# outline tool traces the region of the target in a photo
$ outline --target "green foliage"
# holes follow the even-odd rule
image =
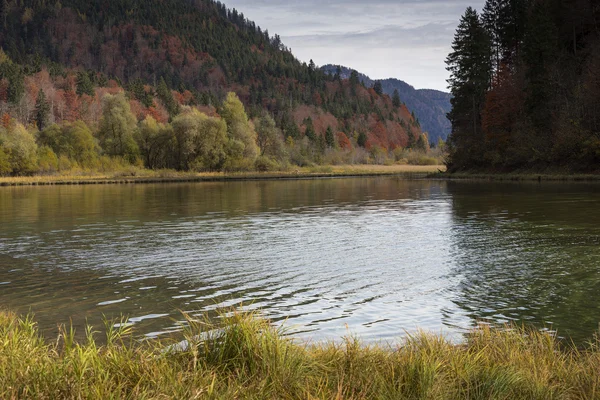
[[[59,167],[59,160],[57,156],[51,148],[47,146],[42,146],[38,148],[38,160],[39,172],[44,173],[52,173],[58,171]]]
[[[41,89],[39,90],[34,112],[36,124],[39,130],[43,130],[46,127],[50,112],[50,106],[47,102],[45,92]]]
[[[553,334],[510,326],[508,330],[480,326],[468,333],[460,346],[440,336],[418,333],[394,344],[367,345],[352,337],[325,343],[304,343],[291,339],[284,328],[277,328],[254,314],[232,313],[220,316],[218,324],[208,319],[186,318],[186,329],[176,340],[159,341],[137,340],[131,326],[108,320],[100,335],[92,326],[85,329],[85,339],[77,342],[73,329],[61,327],[58,338],[43,338],[32,318],[0,313],[0,396],[11,399],[79,398],[94,399],[117,398],[198,398],[232,399],[239,397],[257,399],[336,399],[498,399],[537,400],[571,398],[596,399],[600,378],[597,373],[598,345],[595,341],[584,349],[562,344]]]
[[[169,89],[163,76],[160,80],[156,92],[159,98],[162,102],[168,112],[170,117],[173,118],[180,112],[179,106],[174,99],[170,89]]]
[[[266,114],[259,118],[256,124],[257,142],[261,152],[260,155],[276,159],[283,159],[285,156],[285,146],[283,140],[282,132],[276,126],[275,122],[272,117]]]
[[[132,94],[135,99],[141,102],[144,107],[151,107],[154,103],[152,94],[145,91],[143,80],[139,79],[134,80],[129,86],[129,90]]]
[[[376,81],[373,87],[374,90],[377,95],[381,96],[383,95],[383,89],[382,85],[380,81]]]
[[[305,135],[310,141],[314,142],[316,139],[316,134],[312,118],[308,117],[307,117],[304,122],[305,127]]]
[[[137,122],[135,117],[131,111],[129,103],[123,94],[106,95],[103,100],[103,111],[98,133],[100,144],[108,156],[119,156],[123,157],[134,164],[139,154],[139,149],[134,139],[134,135],[137,127]]]
[[[8,150],[4,148],[0,142],[0,176],[5,176],[9,175],[12,171],[12,167],[10,161],[9,155],[7,151]]]
[[[229,138],[228,149],[228,158],[231,160],[246,158],[252,161],[257,157],[260,151],[256,143],[256,133],[253,127],[249,121],[243,105],[235,93],[229,92],[220,110],[221,116],[227,124],[228,140]]]
[[[211,171],[222,169],[227,159],[227,149],[229,145],[227,126],[224,120],[207,116],[197,111],[190,112],[181,114],[174,119],[172,124],[177,144],[177,152],[176,157],[177,167],[184,170]]]
[[[473,10],[468,11],[458,29],[452,54],[448,57],[452,89],[454,95],[452,111],[449,115],[454,129],[448,143],[450,154],[448,164],[450,172],[463,169],[496,171],[562,169],[581,172],[598,171],[597,158],[593,155],[595,139],[600,136],[600,109],[596,106],[600,93],[596,72],[600,67],[600,34],[597,29],[598,10],[593,1],[563,2],[555,0],[487,0],[479,23]],[[483,27],[489,39],[487,46],[479,26]],[[489,47],[489,55],[485,56],[485,46]]]
[[[77,74],[76,87],[76,93],[80,96],[84,94],[91,96],[94,96],[95,92],[94,91],[94,85],[87,72],[80,72]]]
[[[138,145],[143,160],[146,167],[151,169],[160,168],[171,167],[173,162],[173,158],[172,150],[175,146],[175,138],[172,127],[157,123],[153,117],[149,116],[139,124],[139,128],[136,132],[135,139]]]
[[[393,93],[392,100],[392,102],[393,106],[397,108],[401,106],[401,102],[398,90],[396,88]]]
[[[358,134],[357,142],[358,146],[363,147],[363,149],[366,145],[368,140],[367,136],[364,131],[360,131],[359,136]]]
[[[329,126],[326,131],[325,136],[325,140],[328,147],[333,148],[336,146],[336,143],[333,131],[333,129]]]
[[[448,115],[453,127],[451,138],[448,143],[451,147],[450,162],[454,164],[455,168],[463,168],[467,162],[478,163],[477,157],[482,154],[481,150],[484,140],[481,125],[481,112],[485,99],[485,95],[491,81],[491,46],[489,36],[482,24],[478,14],[473,8],[469,7],[461,19],[452,44],[452,52],[448,56],[446,62],[451,75],[449,82],[453,96],[452,103],[452,110]]]
[[[0,128],[0,143],[4,149],[5,156],[7,154],[12,174],[17,175],[25,175],[32,174],[37,171],[37,152],[38,148],[33,135],[25,129],[23,125],[16,123],[11,125],[8,129],[4,128]]]

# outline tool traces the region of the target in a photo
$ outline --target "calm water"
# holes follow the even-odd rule
[[[498,322],[525,321],[543,329],[557,329],[560,335],[582,342],[593,335],[600,320],[600,185],[572,184],[517,184],[411,181],[394,178],[146,185],[0,188],[0,306],[23,312],[32,311],[47,334],[55,333],[57,323],[101,325],[103,317],[127,316],[141,335],[158,336],[178,330],[182,311],[199,314],[242,303],[248,309],[258,308],[275,321],[283,321],[297,337],[332,340],[353,332],[366,340],[392,339],[419,328],[456,337],[479,320]]]

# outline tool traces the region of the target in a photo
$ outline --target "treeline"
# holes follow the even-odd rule
[[[391,153],[379,146],[367,147],[367,139],[363,136],[349,138],[342,132],[336,132],[329,126],[324,135],[316,134],[310,118],[305,121],[305,133],[286,137],[267,112],[250,121],[242,103],[235,93],[229,92],[218,109],[205,109],[177,104],[178,114],[168,122],[162,122],[150,113],[139,120],[130,107],[137,102],[127,97],[134,95],[117,89],[114,94],[106,93],[102,98],[98,124],[89,125],[81,119],[50,124],[52,106],[43,90],[39,89],[31,115],[31,123],[26,126],[5,112],[0,122],[0,176],[64,173],[75,169],[86,171],[113,171],[132,166],[153,169],[170,169],[182,171],[266,171],[286,169],[293,164],[303,166],[318,163],[336,164],[343,163],[380,163],[402,160],[413,152],[399,148]],[[426,135],[421,135],[414,146],[423,156],[429,148]]]
[[[521,169],[540,170],[597,171],[600,158],[600,5],[594,0],[487,0],[481,14],[471,8],[467,9],[459,24],[447,63],[451,76],[449,83],[454,97],[449,117],[452,123],[452,133],[449,140],[449,167],[451,171],[476,170],[512,171]]]

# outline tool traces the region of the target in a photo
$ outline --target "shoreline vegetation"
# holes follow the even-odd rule
[[[102,334],[88,327],[83,342],[76,342],[73,329],[63,328],[57,338],[42,338],[32,317],[20,317],[7,311],[0,314],[0,397],[26,399],[115,398],[334,399],[584,399],[600,398],[600,376],[597,372],[600,356],[597,338],[583,350],[561,343],[550,333],[514,327],[499,329],[483,325],[467,334],[462,344],[454,344],[438,335],[418,333],[396,343],[365,345],[356,338],[348,337],[339,342],[307,343],[290,338],[282,328],[277,328],[255,314],[235,313],[222,314],[218,325],[189,318],[183,333],[184,342],[161,340],[138,341],[129,327],[108,322]]]
[[[169,170],[160,170],[156,171],[134,167],[113,173],[79,172],[68,174],[41,175],[9,177],[0,177],[0,186],[25,186],[109,184],[163,183],[255,180],[302,179],[344,177],[391,176],[415,176],[424,177],[429,174],[445,170],[445,165],[430,165],[426,166],[410,165],[339,165],[332,166],[296,167],[283,171],[261,172],[242,172],[232,173],[222,172],[206,173],[184,172]]]
[[[600,173],[576,173],[554,172],[547,173],[525,172],[500,173],[470,172],[449,172],[441,170],[428,175],[427,178],[432,179],[438,179],[452,181],[496,181],[500,182],[515,181],[530,182],[534,181],[559,182],[569,181],[574,182],[589,182],[600,181]]]

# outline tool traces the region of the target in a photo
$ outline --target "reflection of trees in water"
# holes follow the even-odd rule
[[[597,330],[600,319],[600,305],[598,301],[600,290],[600,229],[594,220],[600,201],[600,187],[574,184],[519,184],[449,183],[448,190],[452,197],[454,254],[456,269],[454,273],[461,278],[455,303],[473,319],[487,319],[497,322],[514,321],[531,322],[539,326],[551,322],[560,335],[568,336],[577,341],[588,339]]]
[[[101,326],[103,313],[109,318],[121,315],[136,318],[157,314],[135,324],[142,333],[161,331],[173,325],[171,319],[181,320],[178,310],[196,312],[248,299],[256,304],[277,306],[296,293],[283,291],[287,271],[263,271],[256,265],[258,277],[251,276],[254,270],[240,271],[239,265],[229,259],[225,269],[219,250],[224,248],[229,258],[242,259],[247,248],[233,249],[226,246],[242,244],[236,231],[243,231],[245,221],[257,213],[298,213],[318,209],[318,218],[327,218],[329,212],[352,210],[363,216],[361,206],[378,202],[404,210],[420,199],[428,199],[445,191],[445,183],[384,178],[240,182],[189,184],[66,186],[31,188],[0,188],[0,249],[17,258],[6,256],[0,259],[0,281],[12,281],[0,288],[0,303],[23,312],[34,311],[41,326],[50,335],[56,332],[56,323],[68,323],[71,318],[75,326],[81,328],[86,321],[97,327]],[[304,248],[311,237],[299,237],[299,246]],[[284,232],[272,232],[274,241]],[[270,229],[280,229],[275,223]],[[229,224],[226,231],[221,223]]]
[[[125,220],[153,221],[160,219],[200,216],[209,213],[223,212],[230,216],[256,212],[289,211],[303,207],[352,204],[370,200],[387,200],[428,198],[432,193],[439,192],[444,183],[404,180],[400,178],[358,178],[354,179],[316,179],[269,181],[211,182],[191,184],[87,185],[79,186],[29,187],[14,187],[0,188],[0,222],[7,224],[14,223],[17,227],[34,223],[36,229],[56,229],[61,225],[83,224],[87,218],[95,222]]]

